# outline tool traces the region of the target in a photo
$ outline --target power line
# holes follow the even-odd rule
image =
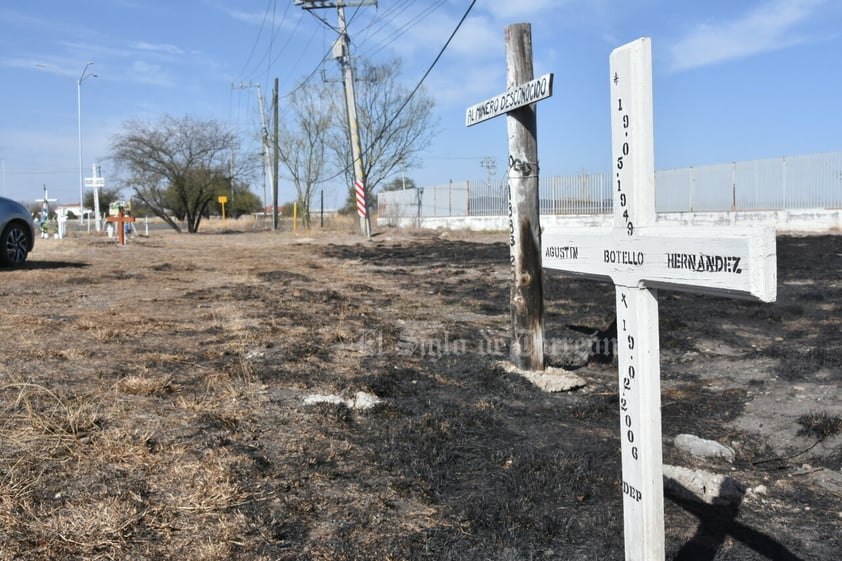
[[[314,69],[295,87],[288,92],[280,97],[287,98],[291,96],[306,85],[316,74],[322,66],[327,58],[334,50],[334,45],[332,42],[324,54],[319,61]],[[339,33],[339,29],[333,25],[327,20],[319,15],[315,11],[308,9],[303,10],[307,12],[334,32]],[[357,6],[350,19],[352,21],[359,14],[361,6]],[[314,36],[312,33],[310,37],[310,42],[312,42]],[[302,55],[307,49],[301,49]]]
[[[393,117],[384,128],[384,132],[396,120],[399,115],[406,107],[423,84],[426,79],[440,60],[449,45],[471,12],[477,0],[472,0],[466,11],[441,49],[431,64],[407,98],[401,107],[398,109]],[[381,139],[383,132],[375,141]]]
[[[316,66],[307,76],[303,81],[293,88],[287,93],[280,97],[284,98],[288,98],[301,89],[314,77],[326,59],[333,51],[333,46],[332,44],[321,58],[319,62]]]
[[[267,51],[268,56],[267,69],[267,81],[271,71],[272,57],[272,52],[274,48],[274,42],[276,34],[275,20],[277,9],[277,0],[274,0],[273,6],[272,19],[272,33],[270,39],[269,47]]]
[[[266,63],[266,79],[268,80],[272,65],[290,46],[300,25],[304,14],[299,14],[285,40],[276,52],[276,42],[282,30],[286,28],[285,24],[289,20],[291,3],[287,3],[285,8],[279,19],[277,12],[277,0],[269,0],[264,16],[259,33],[246,64],[239,75],[245,80],[254,79],[259,72],[261,67]],[[269,33],[269,45],[263,50],[263,54],[258,59],[254,57],[264,29],[268,26],[272,27]],[[305,47],[299,50],[299,61],[307,49]],[[271,22],[270,19],[270,8],[271,10]]]
[[[259,29],[254,43],[247,58],[246,62],[243,67],[240,73],[241,75],[245,75],[246,71],[259,43],[267,18],[268,18],[269,8],[271,5],[273,0],[268,0],[266,8],[264,11],[264,16]]]
[[[395,29],[380,42],[379,48],[365,55],[371,57],[375,55],[399,39],[404,35],[413,27],[417,25],[443,5],[445,4],[447,0],[438,0],[437,3],[429,5],[417,14]],[[378,32],[384,29],[390,22],[386,21],[377,31]]]
[[[398,15],[408,13],[409,9],[415,2],[414,0],[397,2],[387,9],[359,32],[366,35],[357,46],[360,47],[390,23],[396,20]],[[376,30],[371,31],[376,24],[381,24]]]
[[[397,119],[410,102],[439,61],[457,33],[471,12],[477,0],[472,0],[466,11],[433,61],[404,102],[378,134],[363,151],[363,155],[367,155]],[[334,179],[346,173],[351,166],[347,166],[332,176],[320,182],[323,183]]]
[[[333,42],[331,42],[315,67],[300,83],[285,94],[281,95],[282,98],[288,98],[309,83],[312,79],[316,75],[333,51]],[[371,28],[379,21],[393,13],[398,13],[403,11],[407,7],[415,2],[415,0],[409,0],[408,5],[401,2],[395,4],[383,13],[383,18],[376,19],[370,23],[360,32],[362,33]],[[315,19],[323,24],[327,28],[339,34],[338,28],[316,12],[312,10],[304,10],[312,15]],[[361,6],[357,6],[349,21],[353,21],[361,11],[359,10]],[[308,51],[306,48],[300,50],[302,54]],[[364,43],[368,39],[364,39],[360,44]],[[314,35],[311,35],[311,42],[314,36]]]

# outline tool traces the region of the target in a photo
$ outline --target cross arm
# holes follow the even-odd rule
[[[774,230],[770,228],[674,228],[654,226],[640,229],[637,236],[629,237],[616,230],[572,229],[548,229],[543,233],[542,252],[544,268],[600,280],[609,280],[621,286],[667,289],[771,302],[776,299],[776,251]]]

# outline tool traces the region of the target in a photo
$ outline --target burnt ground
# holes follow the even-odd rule
[[[0,560],[70,559],[427,560],[621,560],[623,556],[617,376],[611,357],[568,351],[587,349],[591,340],[570,325],[604,330],[613,318],[614,290],[608,285],[554,275],[546,278],[546,332],[551,364],[572,368],[589,384],[572,393],[547,394],[502,367],[508,344],[508,248],[503,235],[382,233],[372,243],[342,232],[312,232],[310,238],[264,232],[220,232],[195,235],[157,234],[120,248],[101,238],[42,239],[24,269],[0,271],[3,310],[0,326]],[[779,237],[779,298],[773,305],[678,293],[660,293],[664,462],[729,475],[747,491],[739,505],[711,506],[668,493],[665,504],[668,560],[837,560],[842,549],[842,318],[842,236]],[[671,443],[682,432],[730,445],[737,452],[734,463],[690,457]],[[360,391],[382,399],[373,409],[355,409],[352,402],[304,403],[313,393],[352,399]]]

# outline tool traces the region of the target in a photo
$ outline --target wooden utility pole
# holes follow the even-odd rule
[[[343,70],[346,105],[350,136],[354,175],[354,188],[357,210],[360,222],[361,231],[367,238],[371,239],[371,230],[366,191],[364,170],[362,158],[362,151],[356,105],[353,68],[350,55],[350,41],[347,31],[343,4],[337,4],[338,11],[341,52],[336,54]]]
[[[544,370],[543,317],[543,294],[541,240],[539,212],[539,170],[537,148],[537,129],[536,104],[532,103],[508,112],[507,123],[509,146],[508,182],[510,223],[510,239],[513,280],[510,303],[513,334],[510,356],[511,361],[521,369]],[[505,34],[507,65],[507,86],[510,90],[533,80],[533,71],[531,26],[527,24],[514,24],[506,27]]]
[[[274,81],[273,98],[273,143],[272,176],[273,203],[272,214],[273,220],[272,225],[273,231],[277,231],[279,222],[278,211],[278,203],[279,155],[279,79],[276,77]]]
[[[339,29],[339,37],[334,46],[334,56],[339,62],[342,68],[351,151],[353,163],[354,181],[354,191],[357,211],[360,221],[361,231],[367,238],[371,239],[371,226],[366,191],[361,141],[360,137],[354,88],[354,79],[353,68],[350,53],[350,40],[347,31],[344,8],[354,6],[377,6],[377,0],[294,0],[294,4],[308,10],[336,7],[338,11]]]

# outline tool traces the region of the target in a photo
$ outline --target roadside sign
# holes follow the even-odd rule
[[[552,96],[553,73],[549,73],[538,78],[514,87],[490,99],[467,108],[465,122],[466,126],[471,126],[484,121],[547,98]]]

